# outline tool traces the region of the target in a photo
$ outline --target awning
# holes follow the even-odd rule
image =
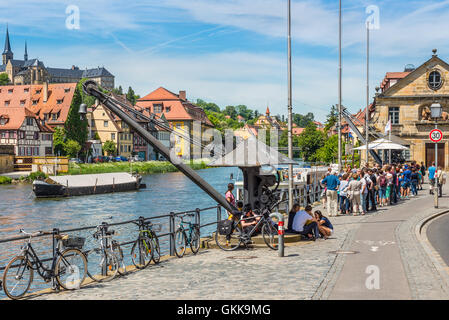
[[[387,139],[382,138],[369,143],[368,148],[372,150],[409,150],[409,148],[400,144],[396,143],[393,142]],[[355,148],[352,149],[354,150],[366,150],[366,145]]]

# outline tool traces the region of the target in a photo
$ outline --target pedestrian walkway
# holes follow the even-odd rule
[[[76,291],[38,295],[35,299],[220,299],[406,299],[449,299],[449,293],[446,283],[434,271],[430,260],[412,231],[420,220],[448,207],[449,199],[442,199],[439,209],[433,209],[433,200],[424,189],[419,196],[401,202],[395,206],[381,208],[376,212],[361,216],[342,216],[331,218],[335,229],[335,234],[327,240],[320,240],[286,245],[284,258],[279,258],[276,252],[267,248],[245,249],[229,252],[216,249],[203,250],[197,255],[188,255],[180,259],[176,258],[170,259],[158,265],[103,284],[93,284]],[[372,277],[378,269],[380,278],[378,282]]]

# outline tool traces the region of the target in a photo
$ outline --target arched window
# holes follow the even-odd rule
[[[438,90],[442,85],[442,78],[440,72],[436,71],[432,71],[429,75],[428,82],[429,87],[433,90]]]

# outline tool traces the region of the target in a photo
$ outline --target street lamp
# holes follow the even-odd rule
[[[434,204],[435,208],[438,208],[438,178],[437,174],[438,170],[438,143],[435,143],[435,175],[434,180],[435,178],[434,193]],[[442,112],[442,108],[440,104],[438,103],[433,103],[430,107],[431,111],[431,116],[435,121],[435,129],[437,129],[437,122],[440,117],[441,119]]]
[[[80,119],[83,120],[85,119],[87,112],[87,105],[83,103],[83,104],[80,105],[79,109]]]

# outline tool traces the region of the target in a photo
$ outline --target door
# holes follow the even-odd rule
[[[435,160],[435,143],[426,143],[426,166],[429,167]],[[438,166],[440,166],[444,168],[445,164],[445,143],[438,143]]]

